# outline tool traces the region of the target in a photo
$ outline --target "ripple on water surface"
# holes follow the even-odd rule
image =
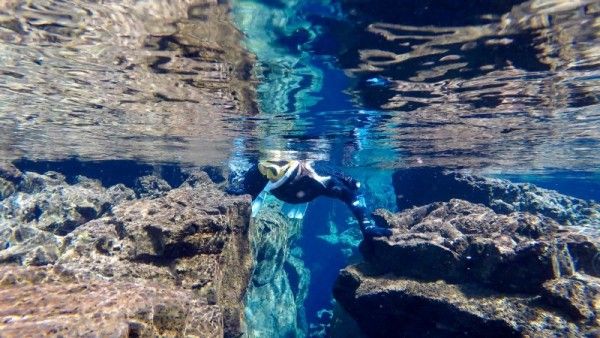
[[[369,39],[357,39],[358,58],[346,57],[343,62],[349,71],[360,79],[358,95],[368,104],[395,113],[378,129],[389,136],[395,146],[409,154],[415,162],[420,158],[444,165],[474,166],[489,165],[504,167],[598,169],[600,161],[597,149],[600,138],[600,122],[598,90],[600,75],[600,53],[597,47],[600,35],[597,28],[600,10],[598,1],[533,1],[516,1],[510,8],[507,2],[492,2],[471,7],[440,1],[436,9],[410,1],[402,15],[391,21],[388,13],[376,10],[362,25]],[[365,5],[359,1],[347,1],[350,14]],[[368,81],[374,77],[386,80],[383,89]],[[450,10],[461,15],[448,15]]]
[[[0,5],[0,155],[5,160],[21,157],[50,160],[73,156],[94,160],[135,158],[150,161],[177,161],[204,163],[225,159],[237,127],[226,121],[229,117],[253,112],[252,91],[247,81],[249,58],[240,46],[240,35],[230,22],[228,5],[206,1],[80,1],[3,1]]]
[[[266,69],[280,61],[287,64],[293,61],[288,73],[280,73],[272,80],[273,72],[267,72],[259,90],[266,99],[262,101],[264,119],[261,124],[268,138],[280,137],[284,141],[269,143],[298,150],[294,140],[305,140],[312,143],[358,143],[353,151],[364,152],[366,159],[386,149],[388,156],[377,157],[377,166],[397,167],[421,165],[476,168],[491,167],[505,170],[560,169],[597,170],[600,166],[600,154],[596,151],[600,141],[599,87],[600,71],[599,32],[600,6],[597,1],[585,0],[476,1],[460,2],[446,0],[408,1],[386,1],[344,0],[335,2],[326,0],[277,2],[239,0],[236,20],[250,41],[247,45]],[[341,89],[349,94],[350,109],[342,104],[328,103]],[[334,69],[343,70],[347,77],[345,86],[330,81]],[[367,160],[357,165],[372,165],[373,161]],[[266,29],[272,34],[260,34]]]
[[[52,160],[75,156],[91,160],[114,159],[140,159],[146,161],[203,163],[227,160],[234,144],[243,144],[239,151],[252,156],[269,149],[319,153],[312,158],[349,159],[343,165],[398,167],[427,165],[470,168],[592,170],[600,169],[600,120],[598,91],[600,72],[599,32],[600,4],[591,0],[470,1],[460,3],[448,0],[404,1],[400,5],[390,0],[374,3],[365,0],[247,1],[111,1],[12,1],[0,3],[0,156],[4,159],[26,158]]]

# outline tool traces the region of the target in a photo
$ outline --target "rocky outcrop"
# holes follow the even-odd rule
[[[215,187],[206,174],[197,173],[180,188],[149,195],[137,200],[133,191],[123,186],[103,187],[97,182],[82,178],[70,185],[56,172],[43,175],[26,172],[15,186],[16,190],[1,202],[3,219],[0,232],[3,248],[0,252],[0,259],[9,265],[3,266],[0,305],[1,329],[7,336],[54,333],[70,336],[94,332],[110,332],[118,336],[163,336],[234,337],[245,331],[243,301],[252,266],[248,235],[250,199],[246,196],[235,197],[227,195]],[[145,178],[145,182],[161,182],[157,179]]]
[[[7,222],[18,224],[29,223],[42,230],[58,235],[65,235],[80,225],[88,221],[102,216],[110,210],[111,206],[117,204],[122,201],[134,198],[133,191],[119,184],[106,190],[98,181],[79,176],[74,184],[68,184],[60,173],[50,172],[43,175],[32,173],[28,173],[17,187],[17,192],[2,201],[2,218]]]
[[[507,180],[487,178],[463,172],[449,171],[437,167],[433,168],[424,167],[404,169],[396,171],[393,176],[393,185],[396,193],[397,203],[399,210],[441,201],[448,201],[453,198],[457,198],[486,205],[497,213],[506,214],[517,211],[541,215],[551,218],[561,224],[565,225],[588,226],[600,227],[600,204],[564,195],[551,190],[539,188],[532,184],[522,183],[513,183]]]
[[[448,202],[435,203],[394,214],[380,209],[374,214],[378,225],[393,228],[393,235],[389,238],[376,238],[361,244],[364,262],[344,269],[340,274],[334,289],[334,296],[368,335],[375,337],[427,336],[437,337],[478,336],[502,337],[521,336],[580,336],[597,334],[600,330],[600,241],[598,237],[580,234],[567,227],[563,227],[549,217],[516,212],[502,215],[484,206],[453,198]]]
[[[252,221],[250,239],[252,244],[255,266],[247,293],[246,308],[248,331],[256,337],[302,337],[306,336],[307,325],[305,316],[304,303],[307,295],[310,278],[310,271],[306,268],[302,259],[302,251],[294,245],[301,234],[302,226],[302,220],[286,218],[281,212],[282,203],[270,195],[265,201],[260,213]]]
[[[54,263],[58,257],[64,236],[85,223],[109,213],[113,205],[135,198],[134,191],[120,184],[105,189],[98,181],[78,176],[73,184],[69,184],[61,173],[49,172],[42,174],[31,172],[22,173],[10,165],[6,165],[1,171],[0,183],[10,187],[11,193],[6,195],[0,202],[0,246],[0,262],[10,262],[28,265],[44,265]]]
[[[1,315],[0,329],[3,337],[66,336],[153,337],[163,336],[218,337],[222,336],[222,313],[218,308],[195,296],[191,290],[180,288],[168,288],[161,284],[150,281],[119,281],[94,278],[76,277],[56,267],[35,267],[1,266],[0,271],[0,303]]]
[[[136,180],[135,185],[135,191],[138,196],[142,198],[150,197],[150,198],[163,196],[167,192],[172,189],[170,185],[164,180],[160,178],[153,175],[149,175],[140,177]]]

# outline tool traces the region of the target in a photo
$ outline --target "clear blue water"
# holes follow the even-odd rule
[[[73,177],[79,174],[101,179],[106,186],[119,182],[131,185],[137,176],[158,172],[174,186],[181,182],[184,168],[207,165],[226,170],[233,160],[255,161],[266,156],[324,161],[366,183],[369,208],[396,209],[390,175],[397,169],[435,166],[473,171],[484,175],[533,184],[579,198],[600,200],[600,29],[600,4],[587,0],[474,1],[428,0],[384,1],[346,0],[234,0],[196,9],[185,1],[105,3],[78,1],[7,2],[0,5],[0,159],[14,161],[21,169],[43,172],[52,169]],[[358,240],[349,212],[338,202],[318,198],[308,209],[301,238],[296,244],[312,277],[305,305],[308,332],[317,332],[320,309],[332,309],[331,287],[339,269],[355,258]],[[231,94],[238,98],[239,105],[230,108]],[[256,97],[244,94],[256,86]]]
[[[526,182],[584,199],[600,199],[599,151],[600,101],[598,94],[600,56],[593,46],[599,42],[598,30],[592,26],[599,16],[597,4],[582,2],[576,5],[565,1],[504,1],[500,2],[404,1],[261,1],[235,0],[233,8],[234,20],[246,36],[245,43],[263,68],[259,68],[259,98],[262,138],[246,152],[264,154],[269,148],[287,152],[283,156],[328,160],[361,180],[379,181],[368,201],[372,207],[395,208],[389,182],[390,169],[419,166],[437,166],[466,169],[517,182]],[[332,309],[330,291],[339,269],[347,265],[352,255],[339,240],[351,217],[339,202],[317,199],[310,207],[304,223],[303,237],[297,244],[311,273],[309,293],[304,303],[310,334],[316,335],[321,309]]]

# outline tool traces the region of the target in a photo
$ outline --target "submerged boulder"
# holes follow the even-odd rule
[[[398,210],[402,210],[415,206],[419,206],[435,202],[443,202],[455,198],[466,200],[470,202],[483,204],[498,213],[505,214],[518,211],[541,215],[551,218],[561,224],[579,226],[600,226],[600,204],[564,195],[552,190],[543,189],[527,183],[513,183],[507,180],[501,179],[488,178],[464,172],[450,171],[436,167],[424,167],[398,170],[393,174],[393,182]]]
[[[250,218],[250,200],[248,196],[229,196],[217,188],[206,175],[199,174],[194,186],[187,185],[161,193],[160,197],[147,196],[137,200],[132,190],[121,185],[105,188],[96,181],[80,177],[70,185],[59,174],[44,175],[25,173],[25,178],[29,183],[22,189],[29,192],[17,191],[2,202],[4,221],[0,227],[0,262],[8,265],[0,266],[3,286],[0,292],[0,330],[8,336],[59,334],[67,336],[105,333],[118,336],[160,336],[237,337],[245,331],[243,300],[250,276],[252,263],[247,232]],[[72,220],[72,227],[48,227],[46,219]],[[41,203],[36,217],[28,218],[28,205]],[[86,207],[91,210],[80,213]]]
[[[139,177],[135,182],[135,191],[138,196],[142,198],[153,198],[163,196],[170,190],[172,189],[170,185],[163,179],[157,176],[153,175],[146,175],[148,176]]]
[[[26,224],[54,234],[64,236],[83,223],[102,216],[109,211],[112,206],[122,201],[134,198],[133,191],[121,185],[115,186],[107,189],[101,185],[100,181],[78,176],[75,182],[70,183],[66,181],[64,176],[56,172],[49,172],[42,174],[27,171],[16,186],[16,191],[0,202],[0,222],[6,225],[16,226]]]
[[[0,200],[1,200],[9,196],[16,191],[16,187],[22,179],[23,175],[21,171],[16,168],[12,163],[0,162]]]
[[[453,283],[476,282],[504,291],[527,292],[538,292],[545,281],[565,275],[571,275],[577,270],[582,270],[600,278],[600,271],[588,268],[587,257],[579,256],[577,248],[590,246],[594,256],[600,252],[600,244],[589,237],[562,227],[551,219],[524,213],[498,214],[487,207],[456,199],[447,202],[440,202],[410,209],[398,215],[380,209],[374,214],[375,222],[380,226],[393,228],[394,234],[389,238],[382,238],[362,243],[362,250],[367,261],[380,270],[414,278],[434,280],[443,279]]]
[[[76,177],[74,182],[67,182],[62,174],[55,172],[48,172],[44,174],[29,172],[14,174],[14,170],[8,170],[0,169],[0,177],[12,177],[11,181],[14,191],[0,201],[0,262],[9,262],[27,265],[44,265],[54,263],[59,255],[59,249],[63,241],[63,237],[85,223],[109,213],[112,207],[124,201],[135,198],[134,192],[120,183],[107,189],[103,187],[99,181],[80,176]]]
[[[363,265],[349,267],[342,271],[334,289],[336,298],[359,324],[368,337],[538,337],[583,336],[598,329],[597,323],[578,323],[562,314],[560,310],[545,308],[534,295],[515,295],[509,296],[497,293],[476,284],[452,284],[442,281],[425,282],[391,275],[384,277],[371,275]]]
[[[348,267],[340,273],[334,289],[334,296],[368,335],[376,337],[431,336],[457,337],[466,335],[503,337],[512,336],[579,336],[600,332],[600,272],[597,260],[600,255],[600,237],[577,233],[575,228],[561,226],[551,218],[518,212],[500,215],[488,207],[453,198],[449,202],[440,202],[410,209],[396,214],[379,209],[374,216],[378,225],[391,228],[394,234],[388,238],[378,238],[360,243],[365,262]]]

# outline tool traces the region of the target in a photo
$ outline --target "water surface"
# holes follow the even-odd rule
[[[370,154],[346,164],[386,167],[438,166],[514,171],[567,169],[572,170],[597,170],[599,166],[600,113],[598,92],[600,55],[598,22],[600,9],[598,1],[503,1],[458,3],[451,1],[383,1],[374,6],[371,2],[354,0],[285,2],[235,1],[234,12],[236,21],[247,36],[246,45],[257,56],[259,67],[263,67],[259,96],[263,117],[261,128],[268,130],[261,142],[292,150],[302,149],[302,144],[319,145],[323,148],[335,143],[354,144],[353,155],[360,158],[360,152]]]
[[[230,117],[254,113],[253,90],[249,77],[250,57],[239,43],[241,36],[229,19],[229,5],[207,1],[72,1],[44,0],[40,1],[3,1],[0,6],[0,158],[4,160],[23,157],[42,160],[58,160],[70,157],[78,157],[84,160],[136,159],[148,162],[176,162],[196,164],[225,162],[233,139],[241,127],[229,121]]]

